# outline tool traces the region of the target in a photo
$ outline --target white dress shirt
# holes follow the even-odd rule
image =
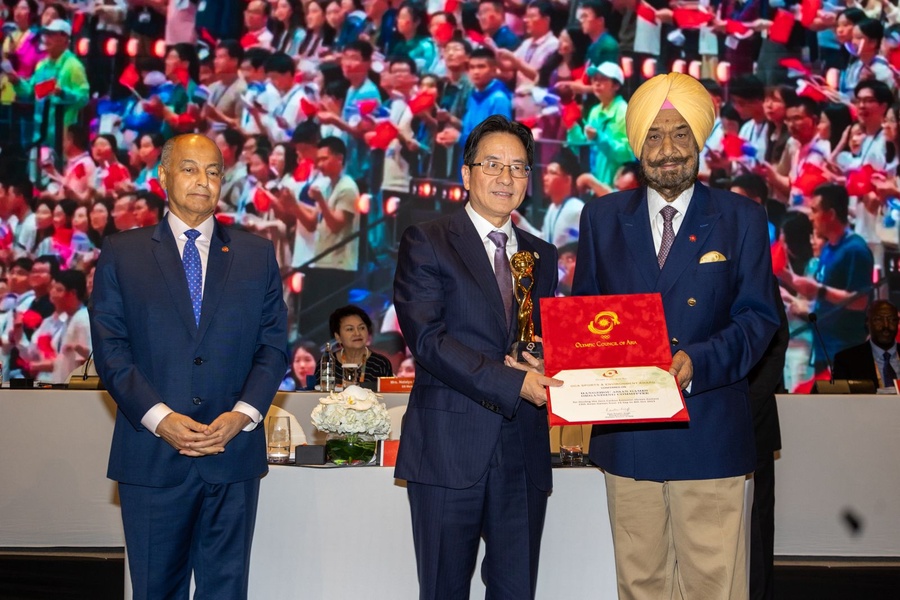
[[[671,202],[667,202],[657,191],[647,187],[648,205],[648,210],[655,249],[657,256],[661,246],[664,224],[664,219],[660,211],[666,205],[672,205],[677,211],[673,218],[672,226],[676,237],[689,206],[694,190],[693,184]],[[691,394],[692,381],[684,391]]]
[[[200,232],[200,236],[194,241],[200,256],[202,272],[201,290],[205,290],[206,276],[211,237],[215,227],[214,217],[211,216],[194,228]],[[159,438],[159,434],[156,431],[159,424],[164,418],[174,411],[164,403],[160,402],[147,411],[141,420],[141,424]],[[170,228],[175,239],[179,254],[183,257],[184,248],[187,241],[185,231],[193,229],[169,211],[166,216]],[[241,401],[237,401],[231,411],[240,412],[248,416],[251,421],[242,431],[252,431],[262,421],[262,415],[251,405]]]
[[[506,247],[507,257],[511,258],[518,248],[517,239],[512,227],[511,219],[507,219],[503,226],[499,228],[494,226],[475,211],[470,203],[466,203],[465,209],[483,243],[485,251],[492,269],[494,268],[494,258],[496,247],[493,241],[487,235],[494,231],[501,231],[507,235],[508,239]]]
[[[672,222],[674,233],[677,235],[684,217],[688,209],[694,190],[693,184],[692,186],[680,194],[676,199],[671,202],[667,202],[657,191],[651,188],[647,187],[648,209],[652,233],[656,254],[658,254],[661,245],[664,225],[664,219],[660,212],[663,207],[669,205],[673,206],[677,211]]]

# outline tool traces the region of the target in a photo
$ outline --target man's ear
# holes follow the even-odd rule
[[[161,162],[158,168],[158,180],[160,185],[163,190],[167,190],[167,172],[165,168]]]
[[[467,165],[463,165],[461,168],[461,172],[464,188],[466,191],[470,191],[470,182],[471,168]]]

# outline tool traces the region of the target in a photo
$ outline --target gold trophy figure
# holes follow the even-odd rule
[[[518,305],[517,318],[517,337],[511,348],[511,354],[520,362],[525,362],[521,352],[527,352],[538,359],[543,358],[542,345],[534,340],[534,330],[533,315],[534,305],[530,294],[534,284],[534,257],[532,253],[527,251],[518,251],[510,259],[511,270],[514,278],[514,294]]]

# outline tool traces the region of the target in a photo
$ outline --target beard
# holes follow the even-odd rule
[[[696,182],[699,171],[699,158],[697,154],[685,157],[678,157],[674,156],[662,157],[654,161],[642,161],[639,176],[640,183],[658,191],[666,200],[672,200]],[[677,165],[677,169],[663,170],[662,166]]]

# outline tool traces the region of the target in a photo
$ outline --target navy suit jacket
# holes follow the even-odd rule
[[[748,396],[747,374],[763,355],[780,321],[772,291],[774,287],[765,211],[744,197],[697,183],[689,206],[663,269],[659,269],[652,236],[645,188],[605,196],[588,204],[583,211],[573,291],[574,295],[661,293],[672,354],[683,349],[694,363],[691,393],[684,395],[691,422],[681,425],[625,426],[595,426],[590,448],[591,460],[615,475],[638,479],[661,480],[707,479],[741,475],[752,472],[756,465],[752,416]],[[701,256],[715,250],[727,257],[725,261],[700,263]]]
[[[416,377],[405,416],[395,475],[401,479],[462,490],[475,484],[487,470],[498,441],[503,419],[515,419],[522,440],[529,479],[540,490],[551,489],[549,438],[546,407],[538,408],[518,396],[526,373],[503,365],[504,359],[517,333],[507,320],[500,292],[484,245],[465,210],[459,210],[448,217],[408,228],[401,241],[394,287],[394,301],[402,332],[417,362]],[[553,295],[557,284],[557,248],[515,228],[519,250],[537,252],[532,292],[535,328],[540,332],[539,298]]]
[[[133,230],[110,236],[104,244],[95,274],[92,302],[92,337],[98,373],[118,407],[107,476],[122,483],[168,488],[183,482],[193,462],[204,480],[210,483],[230,483],[258,477],[267,470],[264,427],[236,434],[222,454],[197,458],[185,457],[140,424],[147,411],[159,401],[201,423],[209,423],[242,400],[265,415],[286,369],[286,308],[282,299],[282,286],[271,242],[248,233],[227,230],[216,223],[209,252],[199,328],[195,324],[182,260],[166,218],[158,226]]]

